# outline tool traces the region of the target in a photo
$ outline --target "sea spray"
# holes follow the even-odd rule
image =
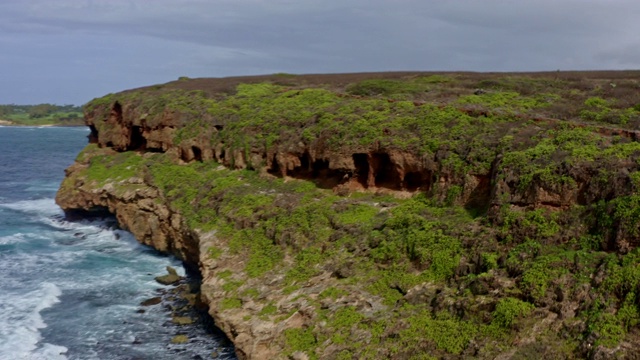
[[[42,339],[39,331],[47,326],[41,315],[41,311],[58,303],[61,291],[54,283],[42,282],[38,289],[24,293],[16,291],[6,291],[0,295],[0,354],[6,359],[30,359],[34,357],[38,342]],[[56,356],[62,359],[66,357],[60,355],[66,352],[66,348],[49,344],[41,344],[49,348],[47,354],[54,355],[49,351],[55,348]]]

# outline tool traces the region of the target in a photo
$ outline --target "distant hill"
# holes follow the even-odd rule
[[[46,125],[69,126],[77,126],[84,125],[83,120],[82,107],[73,105],[59,105],[47,104],[25,105],[7,104],[5,105],[0,105],[0,125]]]

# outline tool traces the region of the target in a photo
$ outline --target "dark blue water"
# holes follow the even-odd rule
[[[171,311],[167,303],[142,308],[139,303],[169,289],[154,281],[155,276],[164,274],[168,264],[185,274],[180,263],[136,242],[129,233],[115,228],[112,221],[66,222],[54,201],[55,193],[64,175],[64,168],[71,164],[76,155],[86,144],[88,131],[84,128],[30,128],[0,127],[0,360],[27,359],[189,359],[233,358],[230,347],[204,326],[184,328],[171,324]],[[190,343],[177,345],[171,344],[171,337],[181,333],[189,334]]]

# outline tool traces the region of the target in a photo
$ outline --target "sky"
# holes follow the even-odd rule
[[[267,0],[0,0],[0,104],[30,104],[45,103],[82,105],[95,97],[127,89],[171,81],[181,77],[218,77],[286,72],[295,74],[410,70],[431,71],[532,71],[626,69],[640,69],[640,1],[634,0]]]

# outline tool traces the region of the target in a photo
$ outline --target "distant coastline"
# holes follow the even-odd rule
[[[33,105],[0,104],[0,126],[84,126],[82,106],[70,105],[38,104]]]
[[[0,119],[0,126],[23,127],[82,127],[86,125],[82,124],[66,124],[61,123],[39,124],[27,124],[19,123],[7,120],[4,120]]]

